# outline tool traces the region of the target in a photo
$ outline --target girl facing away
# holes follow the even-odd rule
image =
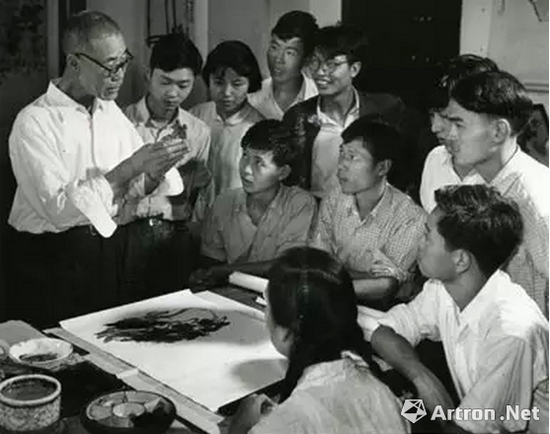
[[[269,282],[266,294],[266,320],[272,343],[278,351],[290,360],[283,383],[279,403],[275,404],[266,395],[253,395],[244,400],[230,425],[229,434],[266,434],[321,433],[328,434],[409,433],[410,429],[407,421],[400,415],[401,404],[388,387],[379,379],[380,371],[373,359],[370,345],[364,340],[363,333],[357,322],[357,306],[352,280],[344,267],[324,251],[307,247],[297,247],[288,250],[276,260],[268,274]]]

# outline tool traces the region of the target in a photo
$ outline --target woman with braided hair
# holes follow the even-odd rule
[[[253,395],[244,400],[231,425],[229,434],[248,433],[254,434],[331,433],[405,433],[410,431],[406,420],[400,416],[401,404],[388,387],[381,381],[379,368],[372,360],[371,345],[364,340],[363,333],[357,322],[357,305],[352,280],[344,267],[324,251],[306,247],[288,249],[273,265],[268,276],[266,322],[273,344],[278,351],[290,360],[277,406],[266,396]]]

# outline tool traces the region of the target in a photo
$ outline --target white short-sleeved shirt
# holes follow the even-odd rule
[[[180,173],[183,177],[185,188],[191,191],[194,175],[198,164],[206,169],[211,140],[210,129],[205,123],[180,107],[172,122],[160,127],[154,122],[146,103],[146,96],[137,102],[127,107],[125,113],[134,125],[145,143],[154,143],[173,133],[178,127],[184,127],[189,146],[189,151],[184,158],[184,162],[180,164]],[[172,203],[169,199],[170,194],[161,190],[157,190],[138,203],[132,211],[137,217],[160,216],[167,220],[186,220],[190,211],[185,200]]]
[[[248,99],[251,105],[259,111],[265,119],[270,119],[283,120],[284,112],[277,103],[274,97],[272,78],[270,77],[263,81],[261,89],[254,93],[248,95]],[[303,78],[302,86],[294,101],[290,104],[289,108],[301,102],[317,95],[318,91],[315,83],[311,78],[304,74],[302,74]]]
[[[242,153],[241,142],[242,138],[251,126],[265,118],[248,103],[238,112],[226,119],[222,119],[218,114],[214,102],[207,102],[194,107],[189,111],[208,125],[211,129],[212,140],[209,158],[209,165],[213,178],[214,197],[228,190],[241,187],[242,183],[239,174],[239,163]]]
[[[452,185],[464,185],[485,184],[484,179],[473,168],[463,179],[458,175],[454,169],[451,155],[444,146],[436,146],[428,155],[424,164],[420,188],[420,199],[423,207],[429,214],[436,206],[434,194],[436,190],[445,186]]]
[[[496,421],[454,421],[465,429],[475,433],[498,433],[501,426],[511,432],[523,431],[527,425],[527,421],[500,420],[500,415],[506,415],[506,405],[517,406],[521,409],[530,409],[535,405],[539,410],[540,421],[533,420],[529,424],[529,432],[535,433],[548,432],[548,321],[534,302],[519,285],[514,284],[505,272],[497,270],[471,302],[461,312],[441,282],[434,280],[428,281],[417,297],[411,303],[395,306],[377,322],[391,328],[414,345],[424,338],[442,342],[450,371],[460,400],[460,409],[495,409]]]

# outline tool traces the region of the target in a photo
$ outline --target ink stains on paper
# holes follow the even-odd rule
[[[161,310],[128,317],[106,324],[104,329],[95,335],[106,342],[114,341],[131,342],[172,343],[182,341],[188,341],[207,336],[231,324],[226,316],[219,315],[208,309],[186,308],[177,310]]]

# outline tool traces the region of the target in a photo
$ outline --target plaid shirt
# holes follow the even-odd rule
[[[525,290],[537,303],[547,318],[549,313],[548,308],[549,273],[548,255],[549,225],[549,204],[550,194],[548,184],[548,168],[518,149],[514,156],[498,174],[491,183],[502,195],[517,202],[524,224],[524,232],[523,241],[515,256],[511,260],[506,269],[514,282],[522,286]]]
[[[311,241],[312,246],[325,250],[334,255],[349,269],[369,273],[374,260],[382,256],[394,263],[400,282],[409,278],[409,273],[416,260],[418,248],[423,235],[426,216],[425,212],[406,195],[388,183],[383,195],[379,202],[365,219],[361,219],[355,203],[355,196],[343,194],[338,186],[322,201],[317,226]]]

